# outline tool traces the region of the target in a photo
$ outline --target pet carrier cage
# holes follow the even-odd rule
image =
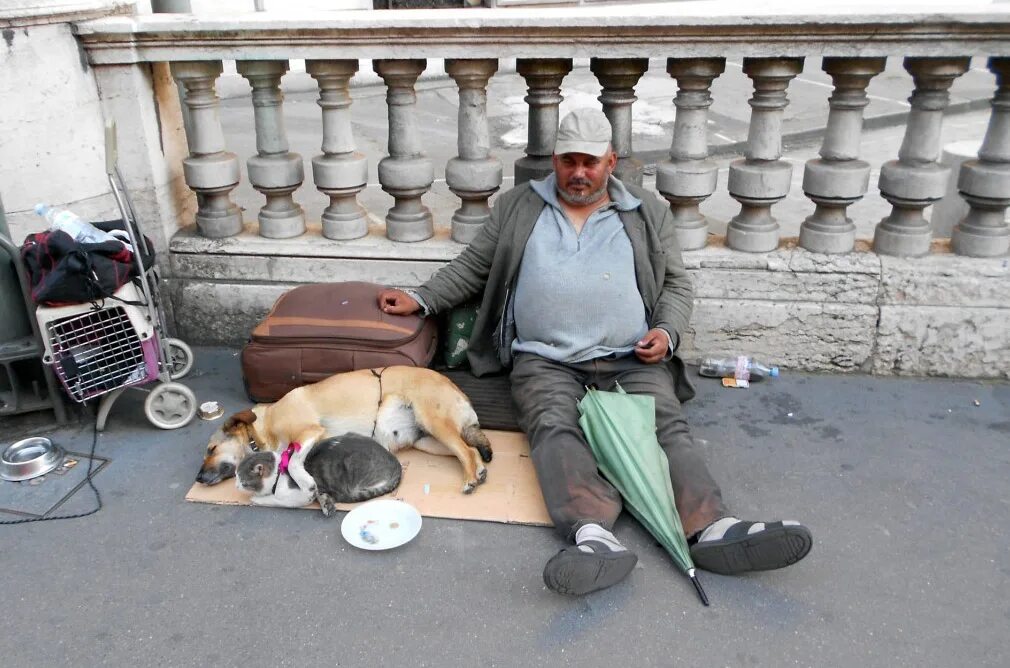
[[[45,347],[44,362],[50,365],[69,397],[80,403],[99,397],[97,424],[99,430],[103,429],[112,405],[125,389],[158,382],[144,402],[145,415],[153,425],[167,430],[187,425],[197,413],[196,397],[189,388],[178,382],[192,367],[192,350],[180,339],[167,338],[156,267],[143,259],[154,257],[147,240],[139,231],[135,212],[124,186],[116,161],[115,125],[110,122],[106,127],[106,169],[112,193],[123,218],[111,224],[126,230],[133,253],[136,277],[121,287],[110,297],[92,302],[53,307],[38,306],[35,315]]]

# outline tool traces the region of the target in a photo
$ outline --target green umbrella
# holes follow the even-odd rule
[[[601,472],[619,491],[630,511],[665,548],[682,571],[689,577],[704,605],[710,604],[698,579],[676,507],[667,458],[656,438],[655,401],[652,396],[627,394],[618,384],[615,393],[590,388],[578,405],[581,416],[579,422],[585,434]]]

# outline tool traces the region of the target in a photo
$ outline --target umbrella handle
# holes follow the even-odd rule
[[[694,569],[693,568],[688,571],[688,576],[704,606],[708,607],[710,605],[708,598]]]

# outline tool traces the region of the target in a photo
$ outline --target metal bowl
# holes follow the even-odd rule
[[[26,480],[46,474],[60,465],[64,458],[65,454],[62,448],[53,444],[48,438],[40,437],[31,437],[16,442],[5,449],[0,457],[0,478],[9,481],[19,481]]]
[[[201,419],[206,420],[214,420],[224,415],[224,409],[215,401],[209,401],[201,404],[198,409],[198,414]]]

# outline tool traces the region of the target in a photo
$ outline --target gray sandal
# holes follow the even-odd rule
[[[585,552],[574,546],[563,549],[551,558],[544,567],[543,578],[546,586],[557,593],[573,595],[581,595],[609,587],[624,579],[634,568],[637,563],[637,555],[630,551],[613,551],[601,542],[589,540],[582,543],[593,548],[595,552]]]
[[[810,531],[802,525],[785,525],[781,522],[765,523],[765,529],[748,534],[749,529],[755,522],[740,521],[729,528],[721,539],[697,542],[691,548],[692,559],[698,568],[717,573],[731,575],[747,572],[777,569],[796,563],[808,554],[812,546],[812,537]]]

